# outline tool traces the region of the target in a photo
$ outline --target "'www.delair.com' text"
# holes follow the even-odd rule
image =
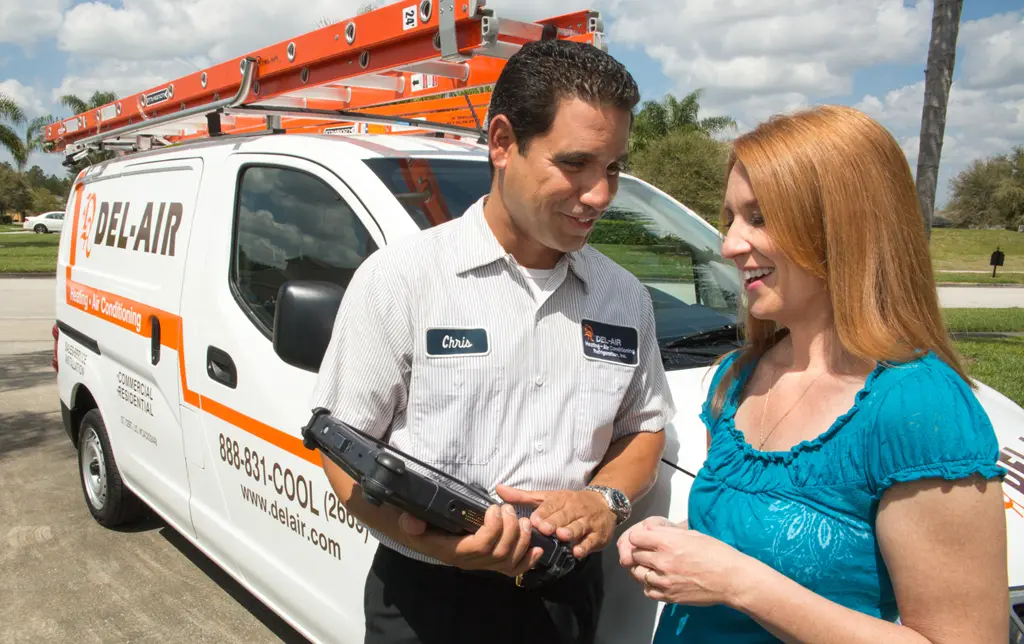
[[[331,538],[314,528],[309,527],[299,514],[291,510],[283,504],[279,504],[276,500],[269,503],[266,498],[241,484],[241,493],[244,500],[245,500],[301,537],[337,559],[341,560],[341,546],[335,539]]]

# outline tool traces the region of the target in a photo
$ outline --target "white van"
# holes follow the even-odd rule
[[[77,179],[66,212],[69,223],[61,237],[57,274],[55,355],[64,425],[79,454],[81,480],[89,509],[104,527],[131,521],[147,505],[312,642],[363,642],[362,584],[377,544],[336,499],[321,468],[319,454],[304,448],[299,431],[310,415],[308,403],[339,299],[319,281],[344,287],[360,263],[382,246],[460,214],[490,186],[485,145],[427,136],[366,135],[338,136],[264,134],[208,140],[136,154],[90,168]],[[692,338],[662,355],[678,408],[655,489],[636,506],[634,520],[657,514],[685,520],[690,482],[705,458],[705,433],[697,415],[707,390],[709,365],[733,346],[740,284],[734,267],[719,256],[720,235],[692,211],[643,181],[625,175],[606,224],[595,232],[594,245],[635,273],[652,291],[660,342]],[[1019,614],[1024,583],[1024,437],[1024,410],[984,385],[979,393],[1003,444],[1004,465],[1014,471],[1005,484],[1010,548],[1010,578]],[[618,644],[650,641],[660,610],[620,568],[614,546],[603,551],[608,586],[601,641]],[[303,298],[283,297],[296,287],[305,288]]]

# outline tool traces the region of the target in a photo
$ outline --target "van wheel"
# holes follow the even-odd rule
[[[47,228],[42,224],[36,224],[33,229],[36,234],[43,234],[47,232]]]
[[[111,528],[131,522],[140,517],[143,511],[143,505],[135,495],[124,486],[111,450],[105,426],[98,409],[92,409],[83,416],[79,432],[79,447],[78,451],[80,478],[87,507],[96,521],[105,527]]]

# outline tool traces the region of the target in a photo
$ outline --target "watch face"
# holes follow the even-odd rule
[[[627,507],[628,501],[625,496],[625,495],[617,490],[613,490],[611,493],[614,502],[618,507],[623,508]]]

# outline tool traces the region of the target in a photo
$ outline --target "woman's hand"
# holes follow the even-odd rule
[[[750,578],[750,569],[759,565],[757,561],[717,539],[689,529],[686,525],[676,526],[659,517],[633,526],[619,541],[620,564],[627,568],[636,581],[644,585],[645,595],[652,600],[685,605],[704,606],[720,604],[733,606],[740,581]]]
[[[643,530],[655,526],[670,526],[686,528],[688,522],[674,523],[663,517],[655,516],[646,519],[632,526],[621,535],[617,542],[617,546],[619,553],[621,566],[628,569],[636,565],[632,558],[635,547],[630,540],[630,534],[636,530]]]

